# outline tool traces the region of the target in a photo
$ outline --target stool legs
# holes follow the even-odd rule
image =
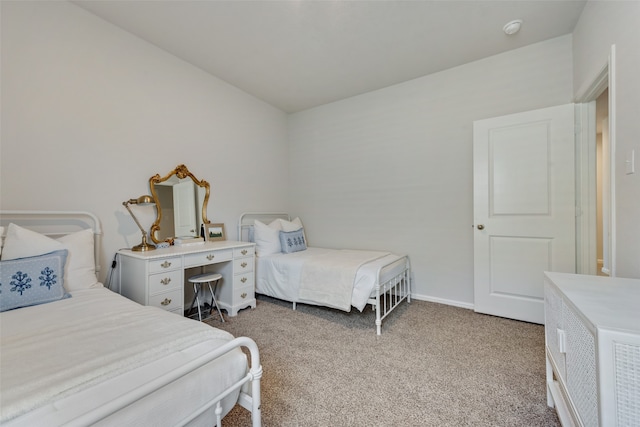
[[[202,283],[193,283],[194,292],[194,296],[188,312],[190,316],[190,314],[193,309],[194,304],[197,304],[198,315],[199,321],[202,321],[202,315],[199,298],[199,295],[202,291]],[[218,281],[214,281],[216,282],[212,288],[211,282],[207,282],[212,298],[210,306],[211,306],[209,316],[212,316],[214,305],[217,310],[219,315],[222,322],[225,322],[224,318],[219,307],[216,299],[215,298],[215,290],[217,287]]]
[[[222,322],[226,322],[225,321],[222,314],[217,302],[215,298],[215,291],[214,293],[215,288],[217,288],[218,281],[216,281],[212,289],[211,282],[208,282],[209,289],[212,297],[212,300],[210,305],[211,307],[210,312],[210,316],[212,315],[213,307],[215,306],[219,314],[220,318]]]
[[[193,284],[194,292],[194,297],[190,306],[189,311],[189,315],[193,309],[194,303],[198,302],[197,303],[197,307],[199,320],[202,321],[202,317],[199,299],[200,288],[200,284],[196,283]]]

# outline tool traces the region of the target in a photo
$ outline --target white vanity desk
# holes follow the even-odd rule
[[[162,248],[146,252],[135,252],[127,249],[118,251],[119,261],[120,294],[141,304],[155,306],[173,312],[182,316],[184,312],[184,285],[189,276],[203,272],[218,272],[223,276],[218,285],[216,293],[217,302],[221,309],[225,309],[229,316],[234,316],[243,308],[256,306],[254,282],[254,258],[255,248],[253,243],[230,241],[219,241]]]

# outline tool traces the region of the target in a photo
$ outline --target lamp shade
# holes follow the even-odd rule
[[[127,201],[123,202],[123,204],[127,210],[134,220],[136,224],[139,228],[142,234],[142,243],[131,248],[134,251],[147,251],[156,249],[155,245],[147,242],[146,238],[147,234],[132,211],[129,206],[133,204],[143,206],[155,205],[156,204],[154,200],[151,196],[147,195],[143,195],[135,199],[130,199]]]
[[[131,199],[126,203],[131,204],[135,204],[144,206],[147,205],[154,205],[156,204],[153,198],[149,195],[144,195],[142,196],[141,196],[136,199]]]

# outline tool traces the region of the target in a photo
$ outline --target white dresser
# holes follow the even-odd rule
[[[563,426],[600,426],[604,427],[623,426],[640,427],[640,280],[557,273],[545,273],[545,325],[547,372],[547,404],[556,408]]]
[[[205,272],[219,272],[222,276],[216,291],[216,297],[219,307],[227,311],[229,316],[234,316],[243,308],[256,306],[254,283],[255,248],[253,243],[229,241],[219,241],[193,245],[173,246],[146,252],[136,252],[129,250],[118,250],[120,294],[141,304],[156,306],[183,316],[185,305],[185,285],[189,276]]]

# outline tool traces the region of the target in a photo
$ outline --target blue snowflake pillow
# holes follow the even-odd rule
[[[67,249],[52,252],[48,254],[32,257],[21,258],[13,260],[0,261],[0,312],[22,307],[46,303],[70,297],[63,288],[64,278],[64,268],[68,253]]]
[[[285,232],[287,231],[279,231],[279,237],[281,245],[281,251],[286,254],[294,252],[302,251],[307,249],[306,243],[304,235],[304,229],[300,229],[295,231]]]

